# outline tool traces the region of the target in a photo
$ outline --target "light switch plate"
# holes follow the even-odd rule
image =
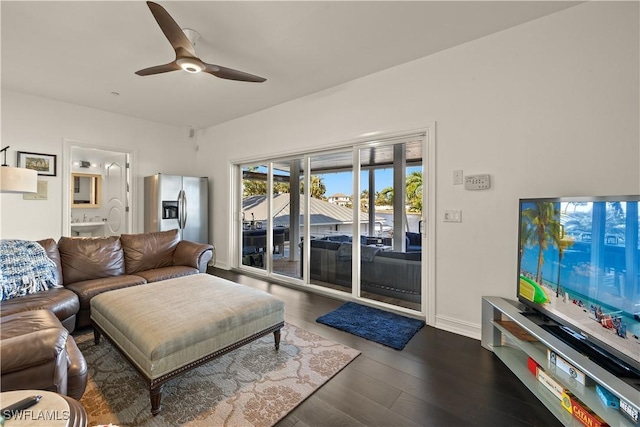
[[[461,210],[445,210],[444,213],[444,222],[462,222],[461,217]]]
[[[464,182],[463,174],[463,170],[454,170],[453,173],[453,184],[456,185],[462,185]]]

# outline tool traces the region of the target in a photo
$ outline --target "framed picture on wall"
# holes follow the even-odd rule
[[[17,151],[17,166],[38,171],[38,175],[47,176],[56,176],[57,166],[56,155],[26,152]]]

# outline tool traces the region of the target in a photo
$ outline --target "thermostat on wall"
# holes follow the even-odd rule
[[[491,185],[490,182],[490,175],[486,174],[479,175],[471,175],[465,176],[465,182],[464,182],[466,190],[485,190],[489,189]]]

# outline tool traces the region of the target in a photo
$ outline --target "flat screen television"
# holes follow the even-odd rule
[[[579,342],[603,351],[602,353],[633,372],[636,378],[640,373],[640,216],[639,209],[640,195],[624,196],[521,199],[519,203],[519,245],[517,292],[519,301],[557,323],[556,327],[574,336]],[[624,377],[623,372],[615,373]]]

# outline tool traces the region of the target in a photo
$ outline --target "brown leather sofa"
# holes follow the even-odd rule
[[[62,237],[57,244],[52,238],[38,241],[45,249],[47,256],[56,263],[58,283],[64,286],[0,302],[0,309],[2,362],[1,391],[32,388],[57,391],[78,398],[83,394],[86,383],[86,363],[74,340],[68,335],[76,329],[90,326],[90,301],[95,295],[115,289],[145,284],[206,271],[207,265],[213,255],[213,246],[181,240],[177,230],[170,231],[105,237],[77,238]]]
[[[106,291],[158,281],[206,271],[207,265],[213,254],[213,246],[181,240],[177,229],[163,232],[132,234],[124,234],[120,236],[82,238],[74,237],[61,237],[57,244],[51,239],[38,241],[45,249],[49,258],[56,262],[58,281],[64,288],[57,288],[4,301],[0,304],[0,312],[2,316],[27,310],[47,309],[53,312],[67,329],[72,333],[76,327],[82,328],[90,325],[90,301],[92,297]]]

